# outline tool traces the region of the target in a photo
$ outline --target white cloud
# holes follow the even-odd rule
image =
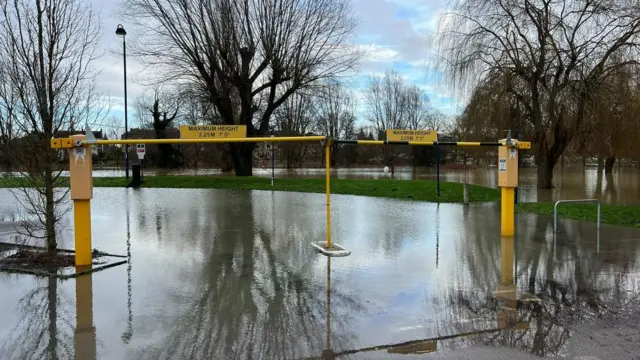
[[[351,0],[355,15],[360,19],[357,31],[358,44],[353,45],[364,51],[359,75],[356,81],[361,89],[365,82],[361,79],[372,74],[381,74],[394,66],[409,81],[423,88],[438,106],[451,108],[451,104],[454,99],[452,92],[445,88],[433,74],[433,70],[429,65],[430,49],[427,48],[429,35],[433,33],[438,19],[446,8],[446,0]],[[113,13],[121,0],[88,0],[100,11],[103,33],[100,43],[102,48],[109,51],[94,64],[103,73],[98,77],[98,85],[102,93],[111,97],[113,113],[120,114],[124,106],[123,81],[123,68],[121,52],[121,39],[115,35],[115,28],[122,21]],[[143,94],[146,89],[136,81],[144,79],[144,67],[131,57],[127,58],[129,113],[133,111],[132,106],[136,97]],[[359,113],[363,110],[362,95],[358,89],[357,94]],[[128,38],[132,38],[136,35],[130,31]]]
[[[357,45],[358,49],[364,51],[364,59],[362,59],[366,61],[379,62],[389,62],[400,59],[400,53],[387,45],[380,45],[375,43],[373,44],[361,44]]]

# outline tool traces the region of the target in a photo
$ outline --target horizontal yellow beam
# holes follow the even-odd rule
[[[123,139],[107,140],[83,141],[79,144],[74,144],[71,138],[57,138],[51,139],[51,148],[70,148],[87,144],[96,145],[157,144],[185,144],[208,143],[232,143],[255,142],[307,142],[322,141],[328,138],[324,136],[292,136],[290,137],[265,137],[221,138],[193,138],[183,139],[179,138],[163,139]],[[445,146],[472,147],[481,147],[504,146],[505,141],[485,142],[469,142],[441,141],[437,142],[429,141],[395,141],[373,140],[344,140],[332,139],[332,142],[339,144],[376,145],[399,145],[432,146],[436,145]],[[519,149],[531,149],[531,143],[524,141],[518,141],[517,145]]]
[[[496,141],[492,142],[486,142],[442,141],[432,142],[434,141],[396,141],[374,140],[332,140],[338,144],[370,145],[403,145],[426,146],[432,146],[436,145],[443,146],[472,147],[494,147],[505,146],[505,142]],[[517,146],[520,149],[531,149],[531,142],[518,141]]]
[[[142,144],[184,144],[207,143],[229,143],[258,142],[305,142],[322,141],[327,138],[324,136],[294,136],[292,137],[260,137],[238,138],[209,138],[187,139],[174,138],[168,139],[121,139],[109,140],[83,141],[82,144],[73,144],[71,139],[61,138],[51,139],[51,148],[69,148],[80,145],[109,145]]]
[[[519,141],[518,144],[518,148],[521,149],[531,149],[531,142],[521,141]]]

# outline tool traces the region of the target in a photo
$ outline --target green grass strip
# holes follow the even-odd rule
[[[618,225],[640,228],[640,206],[634,205],[603,205],[601,207],[601,223],[605,224]],[[593,222],[597,222],[597,204],[560,204],[558,207],[558,214],[560,218],[565,218]],[[543,203],[521,203],[516,206],[516,212],[533,213],[546,216],[553,216],[554,210],[554,203],[541,202]]]
[[[421,201],[454,203],[463,201],[463,185],[459,183],[441,182],[441,193],[439,198],[437,194],[437,182],[428,180],[391,180],[387,179],[375,180],[331,179],[331,194],[343,194],[391,198]],[[270,178],[261,177],[201,176],[146,176],[141,187],[150,188],[184,188],[252,190],[270,190],[315,193],[325,193],[325,179],[315,178],[290,178],[276,179],[272,188]],[[476,202],[497,201],[500,196],[500,190],[481,186],[468,185],[470,201]],[[126,181],[122,178],[95,177],[94,182],[94,187],[122,187],[126,185]]]

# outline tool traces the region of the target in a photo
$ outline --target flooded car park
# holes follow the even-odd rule
[[[489,346],[492,356],[507,351],[523,356],[552,357],[581,351],[571,337],[583,322],[620,309],[638,295],[640,230],[603,225],[598,239],[595,224],[562,220],[554,252],[552,218],[518,214],[515,239],[501,238],[498,204],[438,204],[342,195],[332,198],[332,238],[353,252],[349,257],[330,259],[315,252],[310,243],[326,237],[324,195],[265,191],[96,188],[92,211],[94,248],[114,254],[130,255],[130,263],[92,274],[90,284],[21,275],[0,274],[1,293],[0,357],[4,359],[71,358],[79,351],[95,351],[97,359],[250,359],[336,359],[401,358],[407,354],[451,356],[478,348],[477,357]],[[69,228],[61,233],[62,247],[73,247]],[[3,190],[2,199],[9,204],[11,196]]]

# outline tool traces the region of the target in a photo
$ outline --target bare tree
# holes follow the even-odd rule
[[[12,157],[14,152],[11,146],[15,146],[14,141],[14,127],[16,112],[15,106],[17,101],[15,92],[11,88],[7,86],[8,82],[6,80],[6,72],[4,69],[0,69],[0,85],[2,94],[5,94],[0,102],[0,165],[7,171],[11,170],[15,161]]]
[[[338,82],[331,80],[322,84],[316,96],[314,103],[314,111],[317,130],[320,134],[334,138],[343,139],[350,139],[355,138],[356,133],[355,128],[355,119],[356,103],[353,96],[345,86]]]
[[[355,128],[356,116],[355,118],[356,104],[353,96],[347,88],[342,84],[334,80],[329,80],[322,83],[315,98],[314,105],[314,119],[315,125],[319,134],[333,138],[340,139],[355,139],[357,134]],[[332,167],[336,164],[342,145],[337,145],[331,148]]]
[[[374,75],[370,77],[365,99],[369,112],[369,120],[372,124],[376,132],[378,138],[384,137],[384,134],[387,129],[401,129],[407,127],[407,94],[405,82],[399,73],[395,70],[387,70],[383,76]],[[384,146],[383,153],[385,164],[391,167],[392,174],[394,171],[394,166],[395,148]]]
[[[313,105],[311,95],[303,93],[296,93],[288,98],[275,112],[275,130],[279,136],[304,136],[311,130]],[[281,156],[285,163],[286,168],[292,168],[294,164],[300,164],[304,158],[309,144],[288,142],[279,144]]]
[[[317,81],[346,71],[352,68],[357,58],[355,48],[345,44],[355,27],[347,0],[249,0],[243,1],[221,0],[125,0],[123,16],[139,27],[141,35],[134,51],[152,68],[167,79],[184,79],[199,84],[225,124],[246,124],[248,137],[265,135],[269,128],[269,121],[275,110],[289,97],[297,91]],[[255,143],[236,143],[230,145],[235,174],[241,176],[252,176],[252,154]]]
[[[170,91],[163,91],[159,88],[153,89],[153,97],[143,96],[138,99],[136,105],[136,111],[139,122],[146,125],[154,130],[156,139],[167,139],[167,129],[172,127],[179,113],[181,105],[181,96]],[[159,144],[158,148],[160,155],[156,162],[159,167],[177,167],[177,158],[172,144]]]
[[[526,110],[526,119],[534,128],[533,144],[538,170],[538,188],[551,188],[553,167],[584,123],[586,108],[597,85],[621,67],[637,65],[638,35],[640,31],[640,4],[636,1],[625,0],[619,1],[601,0],[583,1],[561,0],[525,0],[521,1],[499,0],[464,0],[458,2],[453,11],[443,17],[437,36],[444,71],[450,74],[453,85],[464,89],[466,84],[474,85],[497,73],[508,80],[506,88]],[[622,61],[612,61],[615,56]]]
[[[50,148],[49,140],[61,130],[73,130],[87,123],[91,124],[102,115],[94,85],[95,74],[91,65],[96,58],[96,49],[99,30],[99,22],[92,10],[81,0],[54,1],[36,0],[0,0],[2,15],[0,23],[0,67],[3,71],[3,85],[0,89],[0,101],[5,104],[15,103],[12,127],[14,136],[20,136],[20,153],[14,155],[24,176],[22,180],[27,186],[13,193],[25,207],[25,212],[38,219],[43,227],[38,229],[26,229],[30,235],[45,238],[48,250],[56,249],[56,223],[64,213],[65,207],[61,207],[66,191],[54,191],[60,172],[54,167],[59,153]]]
[[[424,129],[428,127],[428,120],[436,120],[430,118],[429,114],[431,111],[429,98],[418,86],[412,85],[414,86],[408,86],[405,91],[406,100],[406,122],[409,129],[415,130]],[[429,128],[430,129],[437,130],[434,128]]]
[[[365,99],[369,112],[369,120],[372,124],[376,132],[381,133],[389,129],[398,129],[407,127],[407,119],[406,114],[407,108],[406,104],[407,100],[405,83],[400,74],[395,70],[388,70],[383,76],[373,75],[370,78]]]

